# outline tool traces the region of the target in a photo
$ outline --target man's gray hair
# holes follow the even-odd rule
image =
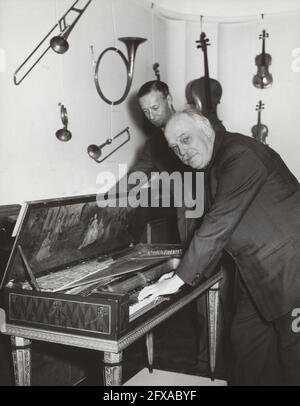
[[[200,112],[195,108],[191,106],[188,107],[180,111],[175,112],[169,119],[166,125],[167,126],[169,122],[170,122],[179,117],[183,115],[189,117],[195,121],[199,127],[207,136],[208,137],[210,137],[215,134],[215,133],[208,119]]]

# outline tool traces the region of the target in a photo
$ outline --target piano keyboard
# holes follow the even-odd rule
[[[151,256],[160,256],[164,257],[169,256],[181,256],[182,254],[182,249],[149,249],[146,251],[146,255]]]
[[[155,307],[164,301],[169,300],[169,298],[164,296],[160,296],[154,299],[152,297],[146,298],[141,301],[139,301],[129,306],[129,320],[130,322],[134,320],[151,309]]]

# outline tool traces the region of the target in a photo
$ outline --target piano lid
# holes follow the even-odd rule
[[[21,280],[27,279],[25,261],[35,276],[51,271],[52,272],[62,269],[91,258],[102,257],[110,253],[121,249],[139,241],[145,225],[145,209],[137,208],[118,207],[120,200],[124,195],[114,201],[115,207],[111,207],[112,203],[110,199],[110,207],[103,207],[97,202],[96,195],[87,195],[74,197],[27,202],[21,223],[7,267],[1,285],[2,287],[10,280],[16,279]]]

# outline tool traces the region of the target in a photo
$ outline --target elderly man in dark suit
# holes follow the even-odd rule
[[[142,171],[150,179],[152,172],[163,172],[172,173],[176,171],[182,174],[187,171],[191,172],[191,168],[183,164],[176,154],[170,149],[164,135],[164,129],[166,124],[169,119],[175,112],[173,101],[168,85],[164,82],[156,80],[152,80],[143,84],[138,91],[137,96],[140,107],[146,119],[144,122],[145,131],[149,137],[147,141],[137,157],[135,164],[131,167],[127,175],[128,176],[132,173]],[[207,328],[205,298],[198,299],[197,304],[199,339],[199,344],[196,367],[200,367],[202,371],[206,366],[208,357],[207,348]],[[196,226],[200,219],[186,218],[185,214],[186,206],[176,208],[176,212],[177,228],[181,242],[185,244],[189,241]]]
[[[232,327],[232,344],[235,355],[232,383],[236,385],[300,385],[300,332],[292,328],[294,310],[300,308],[300,238],[299,183],[276,152],[269,147],[241,134],[220,132],[216,134],[205,117],[192,110],[185,110],[174,114],[167,123],[165,133],[169,146],[185,164],[197,170],[205,169],[210,204],[203,221],[195,233],[175,273],[166,274],[156,285],[145,288],[140,294],[140,300],[149,295],[157,296],[174,293],[185,283],[193,286],[210,276],[224,250],[231,255],[237,265],[240,278],[240,286],[236,311]]]

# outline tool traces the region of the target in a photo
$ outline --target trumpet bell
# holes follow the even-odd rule
[[[50,41],[50,47],[53,48],[51,49],[57,53],[62,54],[63,54],[69,49],[69,45],[66,39],[62,36],[54,36]]]
[[[101,149],[97,145],[93,144],[91,145],[89,145],[87,149],[88,155],[95,160],[99,159],[102,153]]]
[[[136,51],[139,45],[147,41],[147,39],[139,37],[119,37],[121,38],[117,38],[126,45],[129,57],[131,56],[135,56]]]
[[[135,62],[135,58],[138,46],[146,41],[146,39],[145,38],[137,37],[122,37],[118,39],[125,44],[127,50],[128,58],[128,65],[127,70],[128,68],[128,79],[126,91],[126,96],[130,89],[133,77],[133,74]]]
[[[57,139],[64,142],[69,141],[72,137],[72,135],[70,131],[64,128],[57,131],[56,130],[56,135]]]

